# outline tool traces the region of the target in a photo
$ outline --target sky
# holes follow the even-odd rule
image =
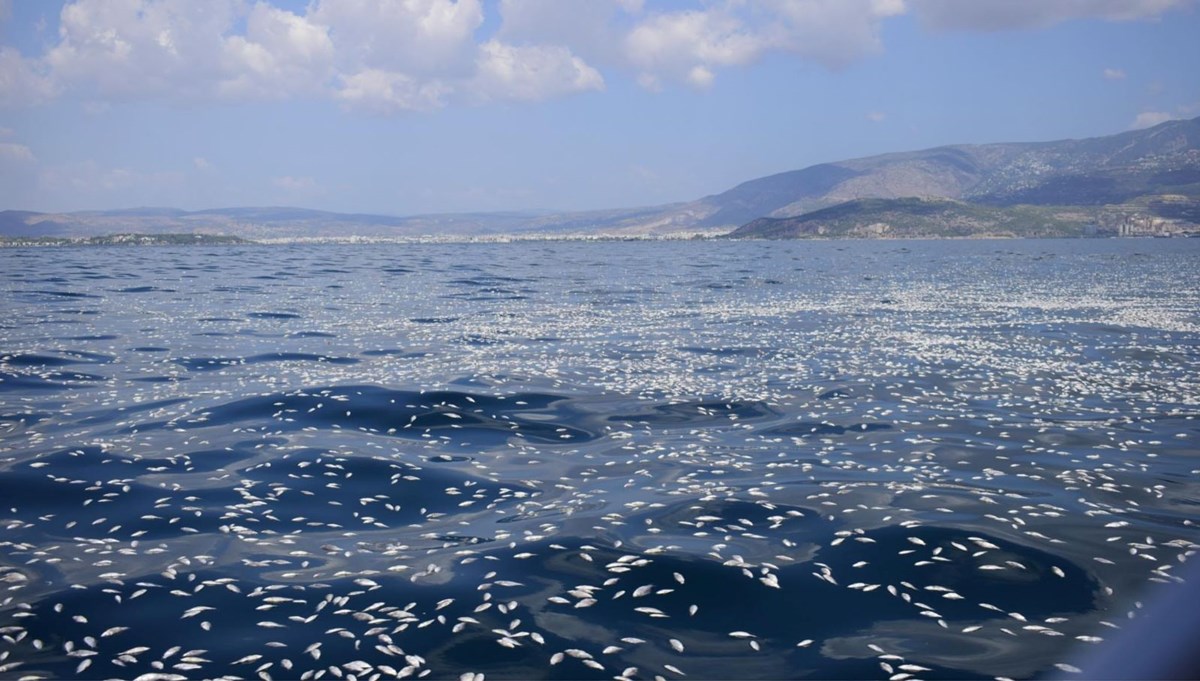
[[[754,178],[824,162],[949,144],[1047,140],[1099,136],[1200,115],[1200,0],[57,0],[0,0],[0,208],[49,212],[158,206],[188,209],[277,205],[397,215],[514,210],[568,211],[655,205],[701,198]]]

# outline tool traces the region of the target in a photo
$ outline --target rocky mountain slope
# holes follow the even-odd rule
[[[1090,139],[1049,142],[950,146],[921,151],[877,156],[818,166],[753,180],[702,201],[715,208],[700,224],[740,225],[760,217],[791,217],[856,199],[921,197],[963,200],[996,206],[1030,205],[1092,205],[1119,204],[1147,194],[1180,194],[1200,197],[1200,118],[1184,121],[1171,121],[1149,129]]]
[[[619,234],[726,233],[759,218],[790,218],[860,199],[945,199],[998,208],[1026,205],[1060,208],[1034,215],[1062,215],[1070,206],[1093,208],[1073,217],[1075,228],[1106,219],[1099,208],[1117,206],[1117,213],[1176,219],[1194,219],[1200,197],[1200,119],[1170,121],[1151,128],[1090,139],[1044,142],[949,146],[828,163],[751,180],[719,194],[684,203],[642,208],[568,213],[470,213],[403,217],[337,213],[291,208],[231,208],[188,212],[170,209],[144,209],[51,214],[16,211],[0,211],[0,236],[92,236],[117,233],[193,233],[226,234],[250,238],[520,234]],[[854,204],[848,210],[869,221],[868,211],[884,209],[884,204]],[[994,210],[986,228],[1009,231]],[[919,204],[897,204],[886,208],[895,214],[920,208]],[[941,214],[961,213],[965,208],[944,205]],[[968,210],[980,220],[985,209]],[[1058,230],[1047,222],[1037,229]]]

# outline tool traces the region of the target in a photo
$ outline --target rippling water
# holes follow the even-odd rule
[[[0,250],[0,666],[3,676],[134,677],[144,674],[294,678],[447,677],[644,678],[959,678],[1069,674],[1118,640],[1152,588],[1178,589],[1183,561],[1196,547],[1200,478],[1200,239],[934,242],[647,243],[44,249]]]

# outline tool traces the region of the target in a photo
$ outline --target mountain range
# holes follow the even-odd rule
[[[920,236],[1133,234],[1165,229],[1190,232],[1200,230],[1200,119],[1169,121],[1150,128],[1096,138],[1047,142],[956,145],[821,164],[747,181],[724,192],[688,202],[640,208],[566,213],[511,212],[397,216],[339,213],[286,207],[217,209],[196,211],[153,208],[65,213],[0,211],[0,237],[91,237],[117,233],[167,234],[172,233],[222,234],[252,239],[319,237],[398,237],[426,235],[568,234],[657,235],[697,233],[765,238],[820,236]]]

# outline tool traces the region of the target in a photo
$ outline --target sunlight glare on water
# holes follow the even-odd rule
[[[0,250],[0,588],[0,670],[5,676],[134,677],[144,674],[294,678],[397,676],[552,678],[959,678],[1071,674],[1082,655],[1118,639],[1151,587],[1179,588],[1182,561],[1196,548],[1200,424],[1200,239],[1051,241],[541,243],[13,249]]]

